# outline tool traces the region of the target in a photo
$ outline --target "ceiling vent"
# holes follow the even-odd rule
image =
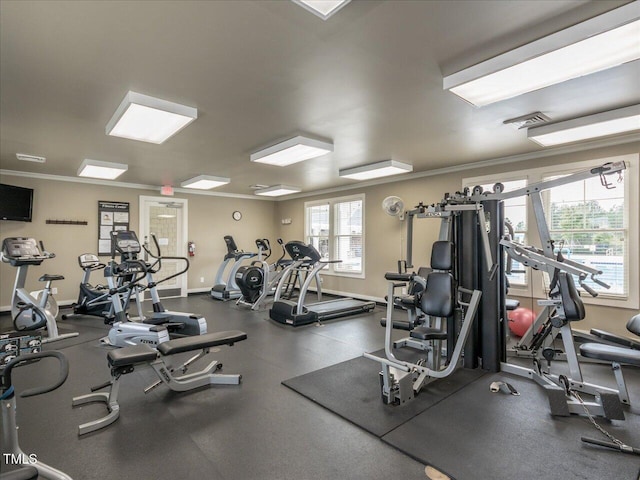
[[[257,184],[253,184],[255,185],[250,185],[249,189],[258,190],[266,188],[270,187],[268,186],[270,185]]]
[[[40,163],[45,163],[46,159],[45,157],[38,156],[27,154],[20,153],[16,153],[16,156],[18,160],[31,162]]]
[[[547,123],[551,120],[548,116],[540,112],[536,112],[528,114],[519,117],[503,121],[503,125],[509,125],[516,129],[527,128]]]

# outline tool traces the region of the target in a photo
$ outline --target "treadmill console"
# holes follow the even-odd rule
[[[294,260],[301,260],[305,259],[310,261],[314,263],[320,261],[321,256],[318,250],[311,244],[306,244],[300,241],[290,241],[285,244],[285,249],[290,256]]]
[[[3,239],[2,250],[2,255],[12,266],[29,265],[38,265],[50,257],[42,253],[35,238],[17,237],[12,237]]]
[[[125,255],[141,253],[141,246],[138,240],[136,233],[133,231],[122,230],[112,232],[112,242],[114,242],[115,250],[119,253]]]

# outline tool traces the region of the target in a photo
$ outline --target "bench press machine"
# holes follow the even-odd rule
[[[222,368],[222,364],[215,360],[197,372],[187,373],[189,366],[209,353],[210,348],[225,345],[231,346],[247,338],[247,333],[235,330],[218,332],[198,336],[186,337],[168,341],[157,345],[157,350],[147,345],[142,344],[109,351],[107,357],[111,372],[111,379],[107,382],[91,389],[93,393],[73,398],[72,405],[76,406],[96,402],[102,402],[106,404],[109,413],[102,418],[80,425],[77,434],[82,435],[107,427],[118,419],[120,410],[118,402],[119,383],[122,375],[133,372],[136,365],[150,364],[160,379],[145,389],[145,394],[164,382],[171,390],[180,392],[187,391],[208,385],[238,385],[242,375],[213,373]],[[174,355],[191,351],[202,350],[184,363],[180,363]],[[106,387],[110,387],[108,392],[95,392]]]

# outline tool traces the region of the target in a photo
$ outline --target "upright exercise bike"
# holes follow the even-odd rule
[[[78,336],[77,332],[63,334],[59,333],[54,311],[57,312],[57,306],[51,294],[51,285],[53,281],[65,279],[62,275],[43,274],[38,281],[46,282],[45,287],[36,298],[26,290],[25,285],[29,266],[36,266],[49,259],[55,258],[55,254],[46,251],[42,242],[38,243],[34,238],[16,237],[3,239],[1,257],[2,261],[18,268],[13,291],[11,313],[15,330],[20,331],[32,331],[47,328],[47,337],[42,342],[50,342]]]

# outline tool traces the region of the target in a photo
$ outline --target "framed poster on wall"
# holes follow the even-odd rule
[[[111,232],[121,230],[129,230],[130,215],[129,214],[130,207],[128,202],[98,201],[98,255],[111,255]]]

